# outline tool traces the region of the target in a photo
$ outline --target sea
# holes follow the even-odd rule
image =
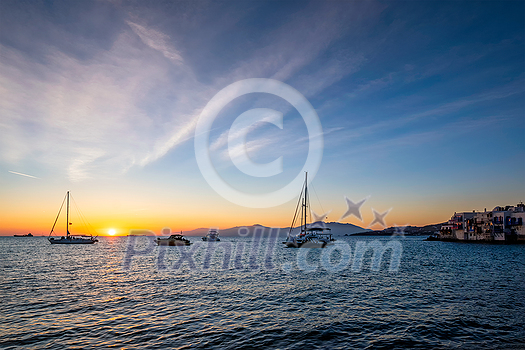
[[[301,249],[285,248],[280,239],[267,234],[256,237],[223,237],[221,242],[202,242],[200,237],[188,237],[194,244],[187,247],[159,247],[147,236],[101,237],[95,245],[51,245],[45,237],[20,238],[0,237],[1,272],[0,277],[0,349],[322,349],[525,349],[525,246],[435,242],[425,241],[423,237],[339,237],[332,247],[321,249]]]

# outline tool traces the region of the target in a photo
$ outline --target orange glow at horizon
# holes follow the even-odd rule
[[[75,234],[89,233],[101,236],[127,236],[131,230],[149,230],[159,234],[164,227],[169,227],[172,232],[188,231],[200,228],[217,227],[222,230],[237,226],[249,226],[255,224],[271,227],[289,227],[296,205],[295,200],[276,207],[261,209],[254,209],[242,207],[229,203],[219,197],[207,197],[201,194],[191,196],[178,193],[174,196],[149,187],[144,193],[132,192],[126,187],[115,186],[111,196],[107,196],[107,187],[98,187],[91,189],[80,186],[74,190],[76,200],[88,225],[84,226],[73,207],[70,213],[70,231]],[[423,196],[406,197],[402,200],[386,197],[382,201],[371,199],[361,207],[362,221],[353,216],[343,219],[341,223],[349,223],[365,228],[374,220],[371,207],[381,213],[392,207],[391,211],[385,218],[385,222],[388,227],[405,225],[420,226],[445,222],[456,212],[489,209],[502,203],[515,204],[515,198],[507,198],[503,195],[487,200],[483,198],[455,198],[448,195],[434,197],[431,202]],[[38,236],[47,236],[52,228],[63,200],[64,192],[51,186],[38,191],[34,188],[25,188],[14,194],[12,189],[6,189],[5,194],[10,200],[0,201],[0,235],[24,234],[31,233]],[[334,194],[320,201],[324,208],[315,203],[311,208],[318,214],[331,210],[326,222],[337,222],[346,209],[345,202]],[[52,233],[57,236],[64,235],[67,228],[63,211]],[[380,225],[375,224],[371,229],[383,229]],[[171,200],[182,196],[186,200]],[[116,230],[112,235],[109,230]],[[364,198],[356,194],[356,198]]]

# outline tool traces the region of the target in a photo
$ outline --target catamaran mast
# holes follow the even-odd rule
[[[306,233],[307,217],[307,200],[308,196],[307,181],[307,173],[306,171],[305,178],[305,193],[303,205],[304,215],[304,231],[302,232]]]

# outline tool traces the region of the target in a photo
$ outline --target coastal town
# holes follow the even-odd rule
[[[490,211],[485,210],[481,212],[474,211],[468,212],[455,213],[447,223],[442,225],[439,233],[428,238],[431,240],[477,242],[500,243],[520,243],[525,244],[525,230],[523,223],[525,220],[525,204],[520,203],[515,206],[498,206]]]

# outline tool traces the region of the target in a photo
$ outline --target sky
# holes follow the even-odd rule
[[[201,227],[228,227],[257,224],[286,228],[291,222],[306,170],[308,174],[312,211],[333,220],[381,230],[374,213],[383,214],[385,225],[423,225],[444,222],[455,212],[490,209],[498,205],[514,205],[525,199],[525,1],[116,1],[0,1],[0,235],[19,233],[48,234],[68,190],[96,234],[105,235],[112,229],[120,236],[134,229],[185,231]],[[210,178],[220,179],[229,191],[247,195],[243,201],[226,196]],[[358,215],[345,216],[350,204],[363,201]],[[278,198],[270,195],[289,184],[290,191]],[[271,91],[256,90],[271,83]],[[206,158],[213,170],[203,167]],[[200,144],[206,151],[196,151]]]

